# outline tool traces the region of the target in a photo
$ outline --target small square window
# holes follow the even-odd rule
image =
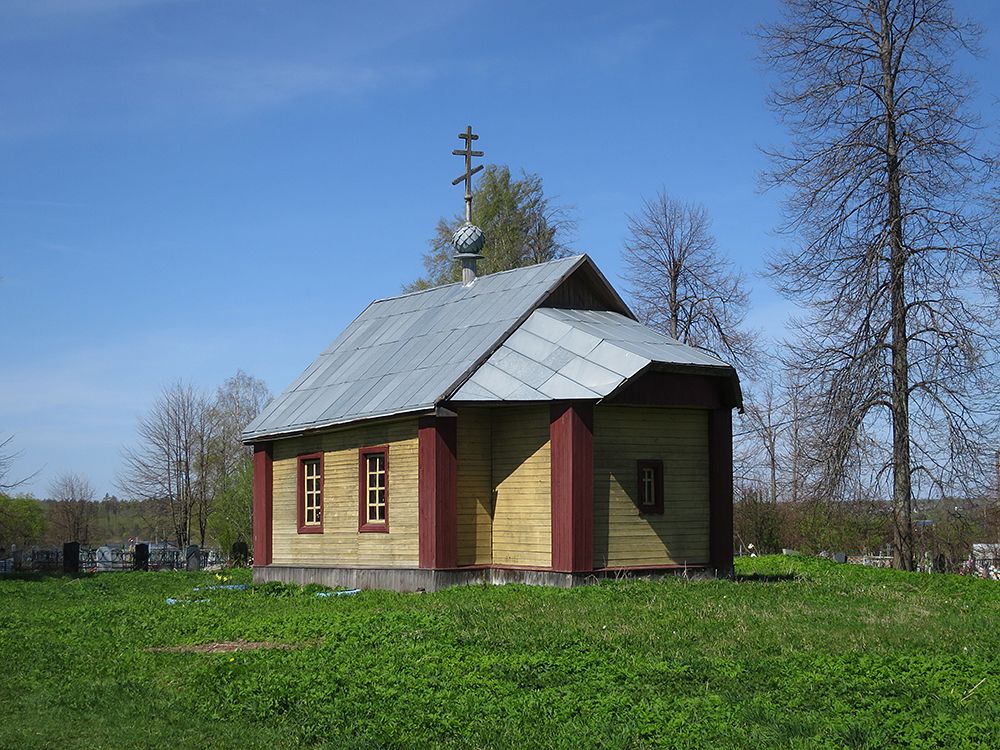
[[[298,533],[322,533],[323,529],[323,453],[317,453],[299,456],[297,460],[297,485]]]
[[[389,475],[388,446],[359,449],[359,532],[388,532],[389,488]]]
[[[637,461],[637,477],[636,494],[634,500],[641,514],[662,514],[664,510],[663,489],[663,460],[642,459]]]

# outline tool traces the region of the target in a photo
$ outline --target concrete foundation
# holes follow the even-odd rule
[[[605,578],[662,578],[666,576],[687,575],[703,577],[709,574],[704,567],[677,567],[666,569],[603,570],[577,574],[538,570],[490,567],[447,570],[434,570],[414,568],[379,568],[311,567],[271,565],[252,569],[254,583],[277,581],[302,585],[313,583],[325,586],[365,589],[381,589],[405,592],[431,592],[458,585],[501,585],[511,583],[567,588],[595,583]]]

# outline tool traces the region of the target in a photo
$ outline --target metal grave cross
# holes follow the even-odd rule
[[[465,149],[454,149],[452,155],[465,156],[465,173],[453,180],[452,184],[456,185],[465,180],[465,195],[466,221],[471,223],[472,188],[471,188],[472,176],[483,169],[483,164],[472,168],[472,157],[483,157],[484,152],[472,150],[472,142],[479,139],[479,135],[473,133],[472,126],[468,125],[465,132],[458,134],[459,138],[465,141]]]

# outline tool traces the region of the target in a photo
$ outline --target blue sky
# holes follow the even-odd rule
[[[443,2],[355,3],[230,0],[4,0],[0,10],[0,435],[12,435],[21,454],[14,473],[39,472],[24,488],[42,497],[55,474],[73,470],[89,477],[100,494],[114,492],[122,448],[134,440],[135,423],[163,387],[180,379],[211,390],[239,368],[265,380],[276,393],[285,387],[371,299],[394,294],[421,272],[420,257],[439,217],[462,209],[461,190],[449,184],[461,169],[456,134],[471,122],[488,160],[542,175],[547,193],[571,208],[579,224],[572,246],[590,254],[618,286],[626,215],[659,189],[707,206],[720,249],[751,277],[754,322],[779,338],[789,309],[755,273],[781,241],[772,231],[780,219],[779,196],[757,191],[757,174],[766,164],[758,147],[783,143],[785,136],[763,103],[769,81],[748,31],[777,14],[776,2]],[[986,59],[965,63],[981,87],[974,104],[992,124],[998,121],[1000,4],[968,0],[957,7],[987,25]]]

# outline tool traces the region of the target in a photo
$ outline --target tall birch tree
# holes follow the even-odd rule
[[[784,189],[789,248],[774,257],[770,268],[779,290],[803,306],[790,356],[827,439],[822,443],[823,484],[832,494],[841,483],[860,442],[885,433],[888,445],[871,476],[892,498],[895,566],[913,568],[912,506],[915,493],[943,496],[980,482],[997,417],[997,325],[1000,308],[1000,257],[995,240],[996,206],[990,204],[996,162],[977,145],[978,122],[968,106],[972,86],[955,68],[959,54],[976,51],[979,27],[956,17],[948,1],[935,0],[786,0],[783,19],[760,30],[763,59],[780,77],[769,101],[793,137],[787,148],[771,151],[772,165],[764,184]]]

